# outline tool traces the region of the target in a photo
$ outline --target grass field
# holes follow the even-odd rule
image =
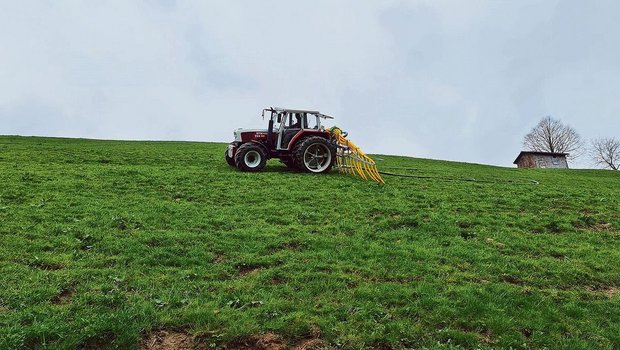
[[[432,178],[387,177],[383,186],[334,172],[321,176],[290,172],[275,160],[261,174],[235,172],[223,159],[225,144],[170,142],[127,142],[15,137],[0,137],[0,349],[149,348],[191,344],[199,348],[257,349],[306,349],[511,348],[620,349],[620,172],[575,170],[523,170],[391,156],[377,156],[380,169]],[[453,178],[491,180],[496,182],[461,181]]]

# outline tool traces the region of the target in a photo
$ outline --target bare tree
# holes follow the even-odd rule
[[[581,138],[577,132],[571,127],[564,124],[560,121],[547,116],[540,121],[537,126],[532,129],[525,137],[523,143],[528,150],[542,152],[565,153],[570,153],[573,158],[577,157],[581,154],[583,147],[583,143]]]
[[[592,141],[591,148],[591,155],[595,163],[600,166],[607,167],[614,170],[620,170],[620,140],[615,138],[599,138]]]

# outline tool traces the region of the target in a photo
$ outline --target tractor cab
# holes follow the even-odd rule
[[[291,141],[306,131],[322,132],[326,132],[324,128],[321,124],[321,119],[333,118],[322,114],[317,111],[297,110],[293,110],[277,108],[263,109],[263,117],[265,117],[265,112],[270,112],[270,117],[268,131],[268,139],[272,141],[276,150],[286,150],[290,149]]]

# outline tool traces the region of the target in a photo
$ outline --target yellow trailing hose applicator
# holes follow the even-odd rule
[[[375,161],[369,157],[355,144],[346,138],[348,134],[335,126],[330,129],[331,134],[336,141],[338,148],[336,154],[336,165],[340,172],[352,174],[360,177],[366,180],[371,180],[381,184],[385,183],[378,171]]]

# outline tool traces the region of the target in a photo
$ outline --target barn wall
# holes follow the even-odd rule
[[[535,168],[536,166],[536,162],[533,156],[531,155],[523,155],[519,160],[518,164],[517,164],[519,168]]]
[[[567,159],[564,157],[555,157],[548,155],[525,155],[520,158],[518,165],[519,168],[563,168],[567,169],[568,167]]]

